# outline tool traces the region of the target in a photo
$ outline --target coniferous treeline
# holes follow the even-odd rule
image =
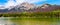
[[[16,14],[18,13],[12,14],[8,14],[10,13],[4,14],[0,14],[0,17],[37,17],[44,18],[42,17],[53,18],[54,17],[59,18],[60,16],[60,12],[41,12],[33,13],[35,12],[31,13],[25,12],[26,13],[22,12],[24,13],[20,13]]]

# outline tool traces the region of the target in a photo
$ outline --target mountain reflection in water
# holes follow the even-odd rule
[[[60,19],[58,20],[59,19],[55,20],[56,19],[52,20],[53,19],[50,20],[49,21],[42,18],[43,19],[37,18],[22,18],[16,17],[18,18],[14,17],[0,17],[0,25],[60,25],[60,20],[59,22]]]

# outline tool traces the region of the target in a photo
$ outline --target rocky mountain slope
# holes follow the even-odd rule
[[[56,10],[60,10],[60,5],[56,5],[44,4],[42,6],[38,6],[38,7],[34,4],[29,3],[25,2],[20,4],[19,4],[15,6],[11,6],[5,9],[0,9],[0,13],[11,12],[25,12],[23,11],[30,12],[50,12]]]

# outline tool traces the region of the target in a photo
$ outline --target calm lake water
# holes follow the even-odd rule
[[[0,25],[60,25],[60,19],[56,18],[25,18],[13,17],[0,17]]]

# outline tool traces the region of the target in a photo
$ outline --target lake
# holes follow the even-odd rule
[[[26,18],[14,17],[0,17],[0,25],[60,25],[60,17],[59,19],[57,18],[30,18],[28,17],[29,18],[24,17]]]

